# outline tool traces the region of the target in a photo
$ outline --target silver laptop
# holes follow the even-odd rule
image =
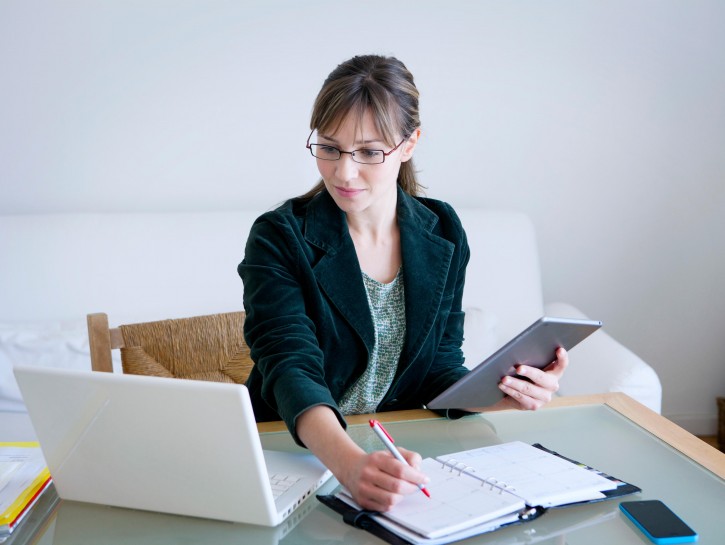
[[[247,389],[241,385],[109,373],[17,366],[14,372],[59,496],[63,499],[268,526],[280,524],[332,475],[318,459],[301,449],[297,452],[263,451]]]

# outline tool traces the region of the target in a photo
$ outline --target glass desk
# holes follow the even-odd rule
[[[453,421],[439,418],[427,411],[407,411],[378,414],[399,444],[419,452],[425,457],[512,440],[541,443],[547,447],[637,485],[644,491],[626,499],[661,499],[700,534],[700,544],[725,544],[725,530],[719,517],[725,512],[725,455],[622,394],[607,394],[577,398],[560,398],[545,409],[535,412],[508,411],[471,416]],[[276,528],[266,528],[63,501],[59,504],[34,536],[23,536],[20,527],[7,543],[30,543],[43,545],[200,543],[211,544],[314,544],[318,543],[354,545],[383,543],[372,535],[344,524],[341,517],[312,498],[303,504],[292,518]],[[618,499],[607,502],[550,511],[535,521],[473,538],[460,543],[517,544],[621,545],[649,543],[618,510]],[[259,424],[264,448],[280,450],[298,449],[279,423]],[[369,428],[366,417],[351,417],[349,433],[366,450],[380,450],[381,445]],[[338,486],[332,479],[320,492],[331,492]]]

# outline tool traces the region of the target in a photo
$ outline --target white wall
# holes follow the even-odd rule
[[[588,1],[573,0],[404,2],[157,0],[79,1],[0,0],[0,214],[79,211],[155,211],[231,209],[248,206],[264,209],[311,186],[316,172],[304,146],[312,101],[325,76],[339,62],[359,52],[395,54],[411,68],[421,91],[424,136],[416,159],[429,195],[460,204],[522,209],[533,217],[539,232],[546,300],[566,300],[605,322],[607,329],[656,368],[664,385],[664,413],[695,432],[715,432],[715,395],[725,395],[725,213],[725,3],[714,0]]]

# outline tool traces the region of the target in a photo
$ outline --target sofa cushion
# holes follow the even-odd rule
[[[465,288],[463,296],[463,308],[480,308],[496,318],[496,327],[499,344],[506,342],[543,315],[543,300],[540,268],[535,231],[532,221],[525,214],[516,212],[460,208],[458,212],[465,229],[471,251],[470,261],[467,268]]]
[[[498,334],[498,319],[494,313],[475,307],[466,307],[465,312],[463,350],[465,358],[465,364],[467,368],[471,369],[479,364],[499,347],[500,341]]]
[[[18,365],[91,370],[86,323],[84,319],[75,320],[51,322],[0,322],[0,411],[26,411],[12,370],[13,366]],[[120,366],[120,360],[117,355],[114,364]]]

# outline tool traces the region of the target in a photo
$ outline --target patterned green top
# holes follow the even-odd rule
[[[344,395],[339,405],[343,414],[358,414],[374,412],[392,384],[398,366],[398,362],[405,339],[406,325],[402,266],[394,280],[388,284],[380,283],[362,272],[375,331],[375,344],[369,359],[367,369]]]

